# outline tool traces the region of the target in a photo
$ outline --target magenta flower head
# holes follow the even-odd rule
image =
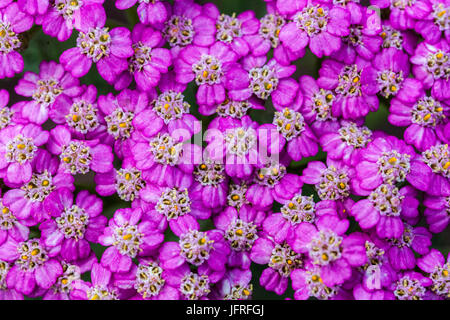
[[[340,220],[337,216],[331,215],[324,215],[318,219],[316,225],[304,222],[299,225],[295,231],[295,236],[291,238],[289,242],[294,250],[301,253],[307,254],[312,263],[320,268],[320,274],[324,284],[329,287],[343,283],[351,277],[352,273],[352,267],[359,267],[366,263],[367,259],[364,245],[365,239],[361,233],[355,232],[349,235],[344,235],[349,226],[348,220]]]
[[[133,264],[131,270],[127,273],[115,273],[113,276],[113,282],[119,289],[132,290],[134,295],[129,300],[179,300],[179,292],[177,287],[167,281],[167,272],[164,271],[159,262],[148,258],[141,258],[137,266]]]
[[[424,152],[411,163],[411,170],[412,174],[409,182],[416,188],[433,196],[450,196],[450,183],[449,179],[450,175],[450,153],[448,144],[438,143],[424,151]]]
[[[220,280],[225,272],[227,259],[230,252],[229,246],[224,237],[223,231],[216,229],[205,231],[200,231],[198,222],[194,219],[186,219],[182,220],[178,219],[173,225],[172,231],[179,237],[179,242],[165,242],[160,249],[160,258],[161,264],[164,269],[172,270],[182,268],[187,263],[198,267],[200,273],[207,274],[212,282],[216,282]]]
[[[325,134],[337,131],[339,128],[339,124],[336,118],[332,114],[333,103],[334,103],[336,97],[333,91],[320,88],[315,79],[308,75],[300,76],[299,82],[300,88],[294,103],[295,109],[301,113],[305,120],[317,137],[320,137]]]
[[[320,268],[310,263],[308,263],[304,269],[297,269],[293,270],[291,275],[292,281],[292,287],[294,291],[294,300],[306,300],[310,298],[310,297],[314,297],[319,300],[333,300],[338,299],[338,294],[340,291],[340,285],[335,285],[330,287],[324,284],[320,274],[321,271]]]
[[[96,138],[103,139],[101,140],[108,144],[110,139],[112,144],[113,139],[108,136],[105,122],[99,110],[97,103],[97,91],[94,85],[85,86],[81,86],[82,92],[81,94],[71,99],[67,98],[58,99],[52,106],[49,111],[49,118],[54,122],[58,124],[65,125],[70,131],[73,136],[81,139],[88,138]]]
[[[401,218],[408,219],[414,219],[418,217],[418,209],[419,201],[416,199],[417,193],[414,188],[407,186],[400,189],[390,184],[382,184],[369,195],[368,199],[361,200],[355,203],[351,209],[351,213],[359,223],[362,229],[366,230],[376,226],[376,234],[381,238],[399,238],[403,233],[403,223]]]
[[[338,117],[342,116],[345,119],[351,119],[356,120],[361,117],[365,116],[371,111],[377,111],[379,103],[376,94],[378,91],[375,80],[371,75],[371,63],[359,58],[357,58],[354,64],[344,64],[331,59],[324,61],[319,71],[320,77],[317,82],[320,87],[327,90],[334,90],[336,98],[332,105],[332,115]]]
[[[134,76],[138,89],[144,91],[148,91],[154,88],[158,83],[162,73],[167,73],[168,67],[172,64],[171,55],[169,50],[161,47],[164,43],[161,33],[151,28],[141,24],[137,24],[133,29],[131,36],[134,55],[128,58],[128,69],[121,74],[114,85],[116,90],[121,90],[129,86]]]
[[[312,196],[303,196],[299,193],[293,197],[288,201],[284,202],[279,212],[268,215],[263,224],[263,232],[272,237],[276,242],[281,243],[294,235],[295,230],[300,223],[305,222],[314,224],[318,217],[326,214],[333,215],[337,215],[336,201],[322,201],[315,203]]]
[[[91,283],[85,281],[80,279],[73,282],[73,289],[70,294],[71,299],[76,300],[119,300],[120,293],[117,287],[114,286],[112,280],[112,273],[108,269],[104,267],[99,263],[94,263],[91,269]]]
[[[417,34],[410,30],[399,30],[393,27],[389,20],[384,20],[382,24],[382,31],[380,35],[383,39],[382,48],[394,48],[405,51],[410,55],[413,55],[414,51],[417,46],[418,37]]]
[[[148,218],[154,222],[160,230],[165,231],[168,223],[174,233],[179,224],[189,224],[191,220],[200,219],[208,219],[211,215],[211,208],[207,208],[203,202],[201,190],[192,187],[192,178],[188,175],[179,170],[174,173],[173,179],[163,186],[148,183],[140,192],[140,196],[144,202],[140,203],[142,208],[147,214]],[[209,201],[214,200],[208,198]]]
[[[431,6],[432,9],[428,15],[424,18],[416,22],[414,30],[423,36],[428,43],[435,43],[439,41],[442,35],[448,42],[450,40],[449,17],[449,12],[450,2],[447,0],[426,0]]]
[[[195,167],[193,172],[194,180],[192,188],[192,192],[197,195],[195,197],[201,199],[203,206],[214,211],[219,211],[227,203],[228,181],[224,165],[219,163],[215,163],[207,158],[204,162],[196,166]]]
[[[194,80],[198,86],[198,90],[196,95],[198,104],[210,106],[222,103],[225,99],[225,88],[229,71],[237,66],[235,63],[238,57],[228,46],[221,42],[217,42],[209,47],[202,47],[191,45],[180,51],[179,58],[174,65],[176,74],[176,81],[181,83],[186,84]]]
[[[172,56],[177,57],[181,49],[191,44],[198,46],[207,47],[212,45],[215,41],[216,27],[214,19],[212,19],[207,11],[207,6],[202,6],[191,0],[185,1],[175,1],[170,15],[164,24],[163,33],[164,39],[167,41],[171,48]]]
[[[3,201],[6,206],[11,209],[15,216],[23,223],[27,225],[35,225],[49,218],[47,210],[44,210],[44,203],[47,197],[61,188],[67,188],[72,191],[74,190],[74,180],[73,176],[59,169],[59,160],[48,152],[44,150],[39,149],[32,163],[33,172],[31,180],[18,188],[7,191],[4,195]]]
[[[428,287],[432,284],[432,280],[425,276],[420,273],[413,271],[406,271],[399,274],[397,281],[392,282],[391,290],[395,296],[396,300],[430,300],[430,293]]]
[[[60,62],[66,71],[70,72],[73,76],[78,78],[87,74],[93,63],[97,64],[97,68],[99,73],[108,83],[113,84],[121,73],[128,68],[127,59],[132,56],[134,52],[132,46],[129,30],[123,27],[118,27],[111,30],[107,27],[104,27],[105,21],[96,20],[94,25],[84,26],[79,33],[77,40],[77,47],[69,49],[63,52],[60,57]]]
[[[372,60],[374,56],[379,50],[383,40],[379,35],[382,29],[381,20],[377,12],[353,2],[349,2],[347,5],[347,9],[350,14],[350,20],[351,24],[349,28],[350,32],[348,36],[343,37],[343,43],[340,50],[332,54],[332,57],[347,64],[354,63],[357,55],[367,60]]]
[[[285,107],[284,110],[276,111],[273,119],[272,124],[263,125],[258,129],[261,130],[278,131],[278,137],[274,140],[279,140],[280,144],[270,145],[268,151],[272,153],[280,153],[286,144],[287,146],[287,154],[295,161],[299,161],[304,158],[313,156],[317,154],[318,150],[317,138],[306,122],[301,113]]]
[[[303,185],[303,183],[299,175],[288,173],[287,174],[286,163],[278,162],[269,162],[264,165],[256,167],[253,176],[253,184],[248,189],[246,193],[246,198],[255,208],[264,209],[271,207],[274,201],[281,203],[283,203],[290,199],[296,194],[300,192]]]
[[[159,86],[161,93],[154,100],[150,102],[150,108],[148,108],[136,116],[134,123],[138,129],[144,136],[151,137],[160,129],[167,132],[174,137],[179,136],[183,141],[188,140],[195,134],[201,130],[201,124],[190,112],[191,105],[186,100],[182,92],[185,90],[186,86],[176,82],[174,73],[163,74]],[[152,128],[149,128],[148,123],[153,123]]]
[[[352,186],[352,180],[355,174],[355,170],[351,167],[347,166],[340,162],[329,159],[328,158],[326,164],[319,161],[315,161],[309,162],[307,168],[304,169],[302,175],[302,182],[309,184],[314,185],[317,192],[321,200],[345,200],[350,194]]]
[[[166,7],[163,1],[157,0],[116,0],[115,3],[116,7],[121,10],[125,10],[131,8],[137,3],[139,3],[137,10],[138,16],[141,23],[146,24],[155,25],[160,24],[166,21],[168,14]]]
[[[354,166],[359,160],[359,155],[364,149],[371,140],[372,142],[372,131],[365,126],[358,126],[356,123],[352,122],[343,121],[341,126],[337,131],[337,132],[325,134],[320,138],[320,142],[324,151],[326,151],[329,158],[338,161],[340,160],[347,165]]]
[[[450,74],[450,63],[449,59],[450,55],[449,43],[444,39],[443,39],[435,44],[430,44],[426,42],[423,42],[418,45],[414,54],[411,58],[411,63],[414,64],[413,69],[413,73],[416,78],[421,81],[425,89],[431,88],[432,95],[439,100],[445,100],[450,98],[449,80]]]
[[[21,73],[23,70],[24,64],[22,56],[17,51],[22,45],[22,41],[20,37],[20,34],[30,29],[33,24],[33,18],[21,10],[19,5],[16,3],[10,3],[7,7],[0,9],[0,25],[5,34],[0,41],[0,45],[2,49],[0,55],[1,59],[0,70],[0,79],[13,77],[17,73]]]
[[[369,143],[367,147],[360,152],[360,161],[356,166],[356,180],[354,185],[356,188],[357,194],[366,195],[384,183],[394,185],[402,182],[406,180],[411,181],[417,178],[411,172],[411,163],[417,156],[412,147],[407,145],[403,141],[391,136],[379,137]]]
[[[41,239],[47,247],[60,254],[65,261],[71,262],[88,258],[91,252],[90,243],[98,243],[98,237],[102,234],[107,218],[101,214],[103,207],[102,200],[84,190],[77,195],[75,204],[73,200],[73,194],[68,188],[62,188],[52,194],[44,201],[44,208],[54,219],[49,219],[42,223],[39,227],[41,231]]]
[[[65,41],[69,39],[72,33],[73,27],[79,31],[89,26],[94,26],[98,20],[104,24],[106,20],[106,14],[103,5],[104,0],[56,0],[51,2],[49,9],[42,15],[36,17],[36,23],[42,25],[43,32],[53,37],[57,37],[58,41]]]
[[[9,126],[0,131],[0,176],[2,176],[6,185],[10,187],[18,187],[30,181],[32,177],[32,167],[31,163],[34,158],[39,147],[47,142],[49,136],[48,132],[44,131],[38,126],[33,124],[21,125]]]
[[[61,264],[63,271],[62,275],[58,277],[54,285],[50,287],[47,291],[43,293],[43,300],[71,300],[71,294],[74,289],[74,284],[81,279],[81,274],[91,270],[93,265],[97,260],[93,252],[89,259],[87,259],[78,264],[71,264],[61,260]]]
[[[31,72],[26,72],[15,88],[16,93],[20,95],[33,98],[33,101],[26,103],[23,107],[22,115],[33,123],[42,124],[48,119],[49,109],[54,106],[69,100],[82,92],[82,88],[79,85],[79,81],[64,70],[62,66],[53,61],[48,62],[42,62],[40,66],[40,72],[38,75]]]
[[[450,284],[449,280],[450,270],[450,260],[447,256],[447,263],[442,253],[435,249],[431,249],[430,252],[417,260],[417,266],[422,270],[428,274],[428,278],[432,280],[432,284],[430,286],[431,291],[442,299],[448,299],[450,291]]]
[[[37,238],[21,241],[16,241],[13,237],[8,237],[8,239],[4,244],[0,246],[0,259],[14,264],[7,274],[6,281],[8,288],[13,289],[23,294],[28,295],[32,293],[35,288],[49,289],[63,272],[60,262],[55,259],[56,254],[46,247],[41,239]]]
[[[264,236],[257,239],[253,245],[250,254],[251,260],[257,264],[268,265],[268,267],[264,269],[259,280],[261,286],[263,286],[266,290],[274,292],[279,295],[281,295],[287,290],[289,279],[293,270],[303,267],[304,261],[304,255],[293,249],[287,242],[277,243],[272,237]]]
[[[376,83],[379,93],[386,98],[395,97],[403,101],[416,101],[422,92],[422,86],[420,81],[407,77],[410,73],[410,67],[407,54],[394,48],[388,48],[390,49],[385,49],[375,56],[368,77],[372,78],[372,83]]]
[[[213,3],[205,4],[204,9],[208,17],[214,19],[217,31],[216,32],[216,41],[222,42],[231,47],[233,51],[241,57],[246,56],[252,49],[251,37],[259,30],[259,20],[255,17],[255,13],[252,11],[245,11],[237,15],[234,12],[231,16],[220,12],[218,8]]]
[[[105,173],[97,173],[95,177],[96,189],[97,193],[102,196],[110,196],[116,193],[123,201],[133,201],[140,198],[139,191],[146,186],[146,182],[141,170],[137,169],[131,159],[126,158],[123,163],[122,168],[113,170]]]
[[[250,252],[256,240],[258,239],[262,224],[266,216],[265,212],[257,210],[245,204],[239,211],[232,207],[228,207],[222,212],[214,218],[214,223],[216,227],[224,232],[224,236],[228,243],[231,249],[227,264],[232,267],[244,269],[249,269],[251,264],[250,256]]]
[[[280,59],[280,54],[285,53],[284,47],[280,45],[279,35],[282,28],[286,23],[286,19],[275,10],[274,11],[273,6],[267,5],[267,9],[268,13],[261,18],[259,22],[259,29],[255,35],[248,36],[248,42],[250,45],[254,56],[261,56],[266,55],[273,47],[275,58],[279,61],[285,61],[282,59]],[[289,57],[286,62],[293,60]]]
[[[407,223],[404,223],[403,230],[403,234],[399,237],[386,239],[390,246],[390,247],[387,251],[390,265],[396,270],[407,270],[414,269],[416,262],[416,258],[414,252],[416,252],[423,255],[428,253],[432,235],[425,227],[414,227]]]
[[[391,12],[389,18],[391,23],[394,28],[401,30],[410,29],[414,28],[415,22],[428,16],[431,10],[431,6],[429,1],[412,1],[380,0],[370,0],[371,4],[380,8],[390,8]]]
[[[110,171],[113,167],[113,156],[111,147],[100,143],[98,140],[78,140],[72,139],[70,131],[64,126],[60,126],[60,125],[51,130],[48,148],[51,153],[59,156],[63,170],[72,174],[85,174],[92,170],[98,173],[104,173]]]
[[[148,96],[143,92],[127,89],[122,90],[116,97],[111,93],[105,96],[100,96],[98,99],[98,107],[103,115],[106,126],[106,130],[109,135],[111,140],[114,140],[114,150],[119,158],[123,158],[125,153],[129,151],[131,137],[135,130],[136,125],[135,118],[148,107]]]
[[[404,133],[404,138],[407,143],[415,146],[418,150],[423,152],[433,146],[438,142],[438,138],[436,130],[441,124],[445,123],[446,118],[450,116],[450,106],[444,101],[438,101],[432,96],[428,96],[423,94],[415,99],[408,98],[404,100],[400,97],[393,99],[390,106],[388,119],[390,123],[396,126],[408,126]]]
[[[358,285],[355,286],[353,292],[356,299],[361,294],[377,295],[389,288],[393,280],[395,280],[397,276],[397,272],[391,267],[387,254],[389,247],[389,245],[375,237],[366,236],[365,247],[367,259],[367,263],[357,269],[362,276],[361,283],[362,288],[358,288]]]
[[[100,244],[108,247],[102,256],[101,261],[102,266],[109,269],[112,272],[128,272],[132,265],[132,259],[140,256],[147,256],[155,252],[164,239],[164,235],[149,221],[141,220],[143,213],[140,208],[134,209],[125,208],[117,210],[105,229],[99,239]]]
[[[191,270],[186,262],[176,269],[166,269],[164,272],[167,283],[178,290],[178,294],[179,300],[209,300],[212,285],[220,279],[215,275],[208,274],[205,270],[200,269],[196,272]]]
[[[201,151],[199,146],[187,143],[183,144],[182,136],[173,137],[168,133],[164,131],[159,132],[160,127],[147,127],[146,133],[138,135],[134,135],[130,145],[133,160],[137,168],[143,171],[149,171],[145,173],[147,182],[154,183],[159,186],[174,185],[178,175],[185,173],[189,175],[193,172],[195,164],[199,164],[201,160]],[[161,125],[165,122],[161,121]]]
[[[257,98],[265,100],[271,97],[275,107],[279,112],[285,107],[289,107],[294,100],[298,89],[298,83],[293,79],[289,77],[295,72],[296,68],[294,65],[281,65],[276,59],[272,59],[266,63],[266,56],[255,57],[253,56],[248,56],[243,61],[243,66],[248,72],[248,89],[239,91],[239,96],[247,98],[253,93]]]
[[[258,123],[252,121],[248,115],[239,120],[226,118],[222,120],[218,118],[211,122],[207,133],[205,139],[208,143],[206,151],[211,160],[224,164],[226,173],[231,177],[244,178],[248,178],[252,173],[255,166],[262,163],[258,142]],[[267,139],[271,132],[265,132],[265,138]],[[264,143],[260,143],[262,149],[266,149]]]
[[[281,30],[280,37],[282,44],[294,53],[303,52],[307,45],[316,56],[320,58],[325,55],[328,56],[341,48],[342,42],[341,37],[349,36],[350,17],[350,13],[345,9],[339,7],[326,5],[317,4],[314,0],[309,0],[305,7],[299,8],[292,16],[292,22],[287,23]],[[293,6],[295,1],[289,1]]]

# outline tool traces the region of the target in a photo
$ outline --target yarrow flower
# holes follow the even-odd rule
[[[128,66],[127,59],[133,55],[133,50],[129,30],[125,28],[121,27],[114,28],[110,30],[105,25],[105,21],[96,20],[94,24],[85,26],[81,29],[77,38],[77,47],[69,49],[63,52],[60,57],[60,62],[66,71],[70,72],[73,76],[78,78],[87,74],[93,63],[97,64],[97,69],[100,74],[108,83],[112,84],[117,78]]]
[[[23,72],[24,62],[22,57],[18,51],[20,50],[23,44],[20,35],[31,28],[33,24],[33,17],[22,11],[17,3],[10,3],[7,7],[0,9],[0,31],[2,35],[0,42],[0,55],[2,60],[0,70],[0,79],[12,77],[17,73]]]

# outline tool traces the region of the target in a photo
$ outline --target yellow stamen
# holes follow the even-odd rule
[[[31,255],[35,256],[36,255],[40,252],[39,251],[38,249],[34,249],[31,253]]]
[[[129,240],[133,237],[132,236],[131,234],[127,234],[123,236],[123,240]]]
[[[423,118],[423,120],[427,121],[431,118],[431,114],[426,114]]]
[[[207,78],[209,74],[208,71],[204,70],[206,71],[203,71],[202,76],[205,78]]]
[[[241,236],[243,235],[243,231],[241,229],[237,229],[239,230],[236,230],[235,234],[236,232],[236,235]]]
[[[238,195],[234,195],[230,198],[233,198],[231,199],[235,201],[239,200],[239,196]]]
[[[25,148],[26,146],[23,144],[19,144],[16,146],[18,147],[16,148],[21,150]]]
[[[44,187],[49,185],[49,181],[48,180],[44,180],[43,182],[42,180],[42,186],[44,186]]]
[[[391,164],[395,164],[397,161],[398,160],[394,157],[391,158],[387,161]]]
[[[294,205],[291,201],[288,205],[288,208],[291,209],[295,206]]]

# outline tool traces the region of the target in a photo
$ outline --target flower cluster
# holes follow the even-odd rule
[[[251,299],[257,286],[286,298],[303,299],[407,300],[450,299],[450,259],[432,245],[432,239],[446,233],[450,219],[450,3],[446,0],[371,0],[369,8],[356,0],[264,0],[265,13],[259,16],[252,10],[230,14],[222,13],[214,3],[199,4],[191,0],[117,0],[107,4],[104,0],[0,1],[0,79],[16,77],[14,100],[4,88],[0,92],[0,299],[22,299],[26,298],[100,300],[118,299],[231,300]],[[59,61],[42,61],[37,72],[29,71],[22,55],[36,31],[72,45],[58,53]],[[110,90],[102,95],[87,74],[100,75]],[[111,23],[109,10],[132,17],[128,24]],[[317,60],[318,70],[308,72],[303,59]],[[263,265],[262,275],[256,278],[255,265]],[[381,127],[373,124],[374,117],[383,117]]]

